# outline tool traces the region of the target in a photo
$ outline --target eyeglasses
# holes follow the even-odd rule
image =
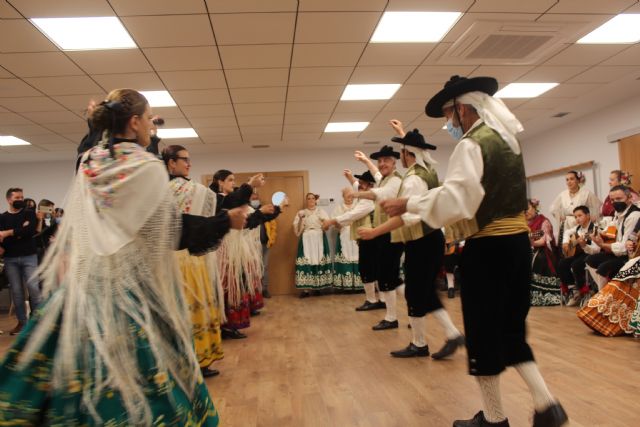
[[[188,157],[182,157],[178,156],[174,159],[179,160],[177,159],[185,161],[186,163],[190,165],[191,163],[191,159]]]

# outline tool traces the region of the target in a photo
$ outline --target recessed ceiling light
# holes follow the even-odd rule
[[[401,86],[401,84],[348,84],[346,87],[340,99],[341,101],[350,100],[383,100],[390,99],[397,91]]]
[[[364,130],[369,124],[369,122],[331,122],[333,123],[328,123],[324,131],[325,132],[358,132]]]
[[[18,146],[31,145],[30,143],[19,138],[12,136],[0,136],[0,146]]]
[[[578,40],[577,43],[582,44],[614,44],[635,43],[640,41],[640,14],[621,14],[614,17],[590,33]]]
[[[97,50],[118,49],[137,48],[136,44],[117,17],[78,17],[74,18],[33,18],[29,20],[55,44],[62,50]]]
[[[459,12],[385,12],[382,17],[370,41],[373,43],[406,43],[429,42],[439,42],[455,24],[462,14]]]
[[[158,129],[157,134],[158,137],[164,139],[189,138],[198,138],[198,134],[196,132],[193,128],[168,128],[164,129]]]
[[[168,91],[141,91],[140,93],[147,99],[151,107],[168,107],[177,106],[174,100],[171,96]]]
[[[538,96],[559,85],[556,83],[512,83],[497,92],[494,96],[500,98],[533,98]]]

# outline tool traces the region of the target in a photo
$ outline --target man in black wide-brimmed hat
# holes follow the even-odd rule
[[[526,320],[530,303],[531,251],[524,211],[527,205],[524,165],[516,134],[523,130],[522,126],[501,100],[493,97],[498,87],[497,81],[489,77],[468,78],[453,76],[441,91],[431,98],[425,107],[427,115],[434,118],[447,117],[447,131],[459,142],[450,158],[447,175],[442,186],[428,191],[421,196],[388,201],[382,205],[390,216],[400,215],[406,211],[419,214],[430,227],[451,226],[456,240],[467,239],[460,261],[461,279],[461,295],[468,357],[469,373],[477,378],[484,402],[484,410],[477,413],[473,419],[454,421],[454,427],[509,426],[503,411],[499,386],[499,374],[509,366],[514,366],[532,392],[535,410],[533,427],[556,427],[567,423],[567,415],[548,389],[534,361],[533,353],[526,340]]]
[[[429,348],[426,342],[426,314],[432,314],[443,328],[447,337],[447,341],[442,349],[431,356],[435,359],[442,359],[451,355],[464,343],[464,339],[449,317],[437,294],[435,280],[443,265],[445,240],[441,230],[432,228],[422,221],[418,214],[405,213],[400,216],[395,216],[374,228],[361,228],[357,233],[366,240],[391,232],[391,242],[404,244],[405,259],[404,263],[405,283],[406,288],[405,293],[412,334],[412,340],[406,348],[390,352],[393,357],[404,358],[429,356]],[[391,120],[390,124],[399,136],[392,138],[392,141],[402,144],[401,157],[403,167],[407,168],[397,195],[401,197],[420,196],[428,190],[439,186],[438,174],[432,166],[436,164],[428,150],[436,150],[435,146],[428,144],[417,129],[405,133],[402,123],[397,120]]]

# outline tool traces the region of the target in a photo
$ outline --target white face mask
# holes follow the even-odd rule
[[[254,207],[252,208],[257,209],[260,205],[260,201],[258,200],[251,200],[250,203],[251,207]]]

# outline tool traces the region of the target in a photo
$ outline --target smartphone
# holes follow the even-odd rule
[[[53,211],[55,209],[51,206],[40,206],[38,209],[38,211],[43,213],[46,214],[53,214]]]

